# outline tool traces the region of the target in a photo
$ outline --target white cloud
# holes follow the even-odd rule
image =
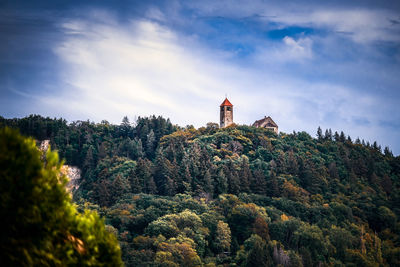
[[[286,35],[283,39],[284,44],[286,45],[286,50],[285,48],[284,54],[289,55],[287,56],[296,59],[311,58],[312,56],[312,41],[311,39],[307,37],[296,40],[291,37],[287,36]]]
[[[366,43],[374,41],[400,41],[400,27],[391,23],[389,19],[392,18],[396,18],[396,13],[388,10],[347,9],[317,9],[310,12],[305,11],[293,12],[288,13],[282,10],[276,12],[276,16],[270,20],[287,25],[292,25],[319,28],[326,28],[343,36],[347,36],[357,43]]]
[[[64,114],[73,114],[75,120],[88,118],[98,121],[105,119],[118,124],[124,115],[131,117],[155,114],[171,118],[172,122],[182,125],[193,124],[197,127],[205,125],[209,121],[219,122],[219,105],[226,93],[234,105],[236,122],[242,124],[250,124],[265,115],[271,115],[279,125],[281,130],[286,132],[306,130],[312,134],[319,125],[337,130],[342,130],[355,136],[365,133],[363,137],[373,139],[381,133],[378,128],[370,129],[371,125],[354,125],[352,118],[368,118],[372,125],[377,123],[381,114],[383,100],[378,98],[371,100],[371,96],[366,92],[361,98],[358,93],[351,88],[337,84],[308,82],[287,74],[251,66],[242,67],[229,61],[217,51],[211,50],[201,45],[194,39],[182,35],[158,23],[145,20],[134,20],[128,25],[119,25],[111,19],[106,23],[89,20],[83,21],[70,21],[65,24],[68,32],[73,31],[55,51],[64,63],[63,72],[64,82],[70,85],[59,95],[42,97],[44,105],[53,110],[64,110]],[[279,57],[299,61],[312,58],[312,39],[302,36],[298,38],[285,37],[278,48],[268,55],[279,63]]]
[[[161,12],[160,9],[154,6],[152,6],[147,10],[146,17],[150,19],[162,22],[166,21],[166,17],[165,17],[164,13]]]
[[[251,59],[262,66],[269,66],[274,69],[282,66],[284,67],[286,63],[298,63],[302,64],[313,59],[313,41],[311,38],[302,36],[298,38],[294,38],[289,36],[285,36],[280,42],[266,42],[260,41],[260,44],[257,44],[256,48],[256,52],[251,56]]]
[[[316,29],[328,30],[334,33],[350,39],[358,43],[367,43],[377,41],[383,41],[396,42],[400,41],[400,24],[395,24],[391,21],[398,20],[399,16],[398,11],[385,8],[379,8],[375,6],[368,8],[364,6],[348,5],[345,3],[337,3],[328,7],[323,3],[295,3],[289,1],[284,5],[279,1],[270,1],[266,2],[261,0],[248,1],[244,6],[240,1],[225,0],[220,1],[196,2],[190,2],[188,5],[204,16],[223,16],[233,18],[242,18],[254,16],[255,14],[259,15],[259,19],[263,20],[266,24],[271,23],[278,23],[278,27],[284,28],[290,26],[295,26],[310,27]]]
[[[238,87],[223,78],[232,75],[238,76],[231,67],[220,62],[190,40],[178,35],[170,30],[153,22],[142,20],[133,22],[129,25],[123,27],[96,23],[71,21],[66,24],[68,32],[89,32],[85,35],[79,34],[69,35],[65,42],[57,48],[56,52],[65,63],[64,74],[64,79],[73,89],[65,90],[62,98],[49,98],[45,101],[50,104],[55,103],[60,108],[79,110],[86,114],[90,109],[93,119],[107,118],[112,121],[119,120],[125,114],[143,115],[160,114],[174,118],[174,121],[183,125],[193,123],[199,126],[209,121],[217,121],[218,117],[216,113],[225,93],[232,95],[236,92],[240,94]]]
[[[169,117],[179,125],[193,124],[198,127],[210,121],[218,121],[218,107],[226,92],[235,106],[235,121],[239,123],[250,124],[260,116],[271,114],[284,114],[283,119],[291,120],[294,105],[290,98],[286,99],[293,87],[287,76],[282,83],[279,77],[264,80],[265,73],[252,69],[246,69],[225,61],[225,56],[201,46],[196,42],[154,22],[143,20],[132,21],[131,25],[116,26],[114,22],[107,24],[89,21],[71,21],[65,24],[68,31],[78,32],[81,34],[72,34],[55,50],[65,64],[63,71],[65,82],[71,85],[61,96],[43,98],[47,104],[56,106],[60,109],[65,109],[72,113],[85,114],[95,120],[106,119],[117,122],[126,114],[131,116],[158,114]],[[285,56],[296,60],[311,57],[311,42],[308,38],[292,39],[288,37],[282,41],[283,49],[276,58]],[[268,98],[268,107],[263,106],[264,98]],[[282,93],[275,93],[276,89]]]

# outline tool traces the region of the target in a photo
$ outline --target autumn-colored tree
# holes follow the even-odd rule
[[[228,224],[222,221],[218,221],[217,227],[215,240],[215,244],[219,252],[228,252],[230,251],[231,239],[231,232]]]

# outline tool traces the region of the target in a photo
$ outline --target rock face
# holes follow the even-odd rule
[[[68,192],[72,193],[72,194],[79,188],[80,184],[81,172],[79,168],[73,166],[65,165],[64,165],[61,170],[68,178],[68,182],[66,186]]]
[[[67,176],[68,180],[68,182],[66,186],[67,191],[71,193],[72,194],[79,188],[80,184],[81,172],[79,168],[73,166],[65,165],[61,167],[61,172],[62,174]],[[45,160],[45,154],[49,148],[50,146],[50,140],[44,140],[40,142],[39,149],[40,150],[42,151],[44,156],[43,155],[42,159]]]
[[[50,145],[50,140],[44,140],[40,143],[39,150],[40,150],[45,153],[45,151],[46,153]]]
[[[261,127],[272,130],[273,131],[278,134],[278,125],[274,122],[270,116],[266,117],[266,115],[263,119],[255,121],[253,124],[254,127]]]

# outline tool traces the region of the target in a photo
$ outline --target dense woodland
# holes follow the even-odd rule
[[[98,123],[83,121],[69,123],[65,120],[31,116],[20,119],[7,119],[0,117],[0,126],[18,128],[22,134],[33,137],[38,141],[50,139],[52,149],[57,151],[66,164],[79,167],[83,171],[80,186],[73,196],[80,210],[91,209],[100,213],[108,224],[107,229],[117,236],[121,247],[123,260],[127,266],[213,266],[217,265],[234,266],[385,266],[400,266],[400,156],[394,157],[388,147],[381,151],[380,145],[352,139],[344,134],[318,128],[315,138],[304,132],[282,133],[278,135],[265,129],[235,125],[220,130],[214,122],[198,129],[190,126],[182,128],[161,117],[139,118],[131,124],[126,116],[120,125],[113,125],[105,121]]]

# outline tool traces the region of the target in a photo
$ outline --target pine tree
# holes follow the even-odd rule
[[[337,131],[335,131],[334,135],[334,139],[337,143],[338,142],[340,141],[340,137]]]
[[[126,137],[128,137],[130,135],[131,127],[129,120],[127,116],[124,116],[121,124],[120,127],[121,136]]]
[[[317,138],[319,141],[323,140],[324,137],[323,136],[322,130],[320,126],[319,126],[317,130]]]
[[[153,130],[152,128],[147,136],[146,147],[146,154],[149,158],[153,158],[154,156],[155,139],[155,135]]]
[[[384,154],[387,158],[388,157],[392,158],[393,156],[392,152],[389,148],[389,147],[386,146],[384,149]]]
[[[346,141],[346,137],[343,131],[341,131],[339,140],[341,140],[339,141],[344,143]]]
[[[240,183],[238,175],[233,162],[231,161],[229,161],[227,166],[225,167],[224,171],[227,178],[228,186],[228,192],[232,194],[239,194],[240,190]]]
[[[215,182],[214,189],[216,197],[217,196],[221,194],[227,193],[228,189],[228,184],[227,179],[224,172],[222,168],[221,167],[218,171],[214,180]]]
[[[141,193],[143,190],[143,181],[141,181],[140,177],[137,176],[135,171],[131,170],[129,174],[129,180],[132,193]]]
[[[239,174],[240,184],[241,192],[244,192],[249,193],[250,191],[250,181],[252,180],[250,167],[247,158],[243,158],[241,164]]]
[[[289,173],[293,175],[297,175],[298,173],[298,169],[299,169],[297,160],[294,154],[293,150],[290,150],[287,155],[287,164]]]
[[[253,182],[251,185],[251,189],[253,193],[258,194],[265,194],[267,189],[267,186],[264,173],[262,170],[258,169],[257,169],[253,171]]]
[[[211,194],[213,193],[213,187],[211,175],[209,171],[210,170],[206,170],[205,174],[204,175],[204,179],[203,186],[204,192]]]

